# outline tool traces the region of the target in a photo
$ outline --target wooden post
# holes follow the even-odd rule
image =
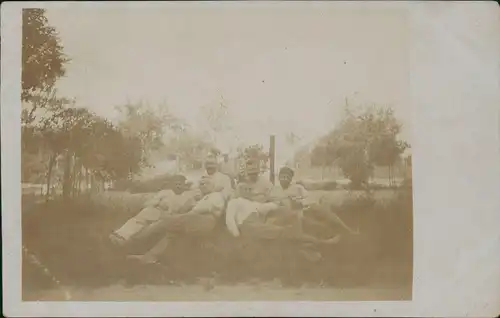
[[[270,139],[269,155],[270,165],[270,180],[273,185],[275,184],[275,136],[271,134]]]

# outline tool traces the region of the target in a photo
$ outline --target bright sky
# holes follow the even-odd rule
[[[147,9],[85,8],[80,7],[47,9],[48,21],[59,31],[66,53],[73,59],[67,68],[67,76],[60,80],[59,87],[62,94],[76,97],[78,102],[107,117],[114,117],[113,106],[140,99],[155,103],[166,102],[175,114],[195,124],[200,106],[217,103],[222,94],[230,109],[237,130],[224,138],[229,143],[237,133],[244,142],[268,144],[268,135],[274,132],[277,136],[277,152],[286,152],[282,142],[286,133],[293,132],[308,141],[331,130],[337,111],[344,105],[346,96],[353,102],[373,102],[393,106],[404,124],[403,138],[409,139],[411,117],[409,95],[409,36],[407,12],[403,9],[343,6],[308,3],[292,5],[219,5],[188,2]]]

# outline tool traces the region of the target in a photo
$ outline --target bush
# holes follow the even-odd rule
[[[328,191],[333,190],[337,188],[337,183],[334,181],[314,181],[300,180],[296,182],[296,183],[303,186],[306,190],[311,191],[319,190]]]
[[[111,190],[114,191],[127,191],[131,193],[148,193],[157,192],[163,190],[172,189],[173,184],[172,179],[173,175],[169,174],[163,174],[165,175],[158,176],[148,180],[141,180],[143,181],[136,180],[122,180],[117,182]],[[191,184],[188,183],[188,188]]]

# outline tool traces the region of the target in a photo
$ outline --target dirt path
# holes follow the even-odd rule
[[[282,288],[274,283],[250,285],[246,284],[227,286],[216,286],[209,291],[204,285],[164,286],[154,286],[144,285],[129,288],[119,285],[96,289],[67,289],[71,301],[236,301],[293,300],[328,301],[346,301],[353,300],[357,301],[396,300],[411,300],[411,288],[390,288],[384,289],[366,288],[351,288],[347,289],[310,287],[304,286],[300,288]],[[28,301],[55,301],[64,300],[64,290],[58,289],[24,295],[23,300]]]

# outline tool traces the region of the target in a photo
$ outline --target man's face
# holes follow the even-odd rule
[[[214,185],[213,183],[208,181],[205,181],[200,184],[200,189],[204,196],[210,193],[214,192]]]
[[[292,177],[288,174],[280,174],[279,177],[279,181],[281,186],[285,189],[289,187],[292,180]]]
[[[179,194],[183,192],[185,187],[185,183],[179,180],[176,180],[174,183],[173,189],[174,193]]]
[[[258,172],[252,172],[247,174],[249,181],[254,182],[257,180],[259,175]]]
[[[216,167],[212,166],[207,166],[206,169],[207,174],[209,175],[213,175],[216,171]]]

